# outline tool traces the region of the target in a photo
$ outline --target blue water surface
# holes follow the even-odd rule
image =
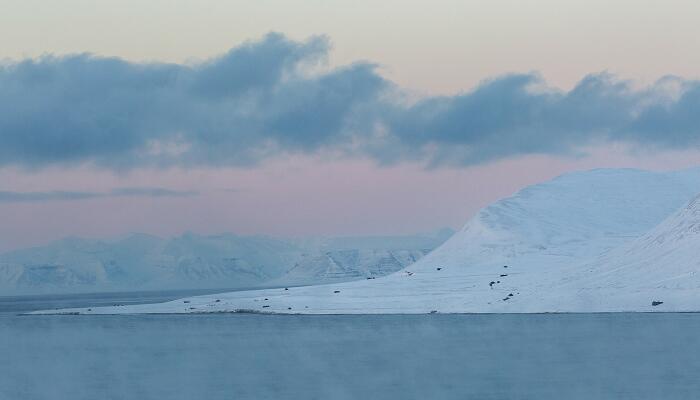
[[[197,315],[90,316],[17,316],[17,312],[44,306],[52,299],[27,298],[0,299],[0,399],[144,399],[559,399],[693,399],[700,393],[700,314],[603,314],[352,316],[288,316],[229,314]],[[143,302],[152,299],[165,300],[176,295],[172,294],[119,294],[119,301]],[[97,298],[62,299],[74,306],[107,304],[117,300],[103,294]]]

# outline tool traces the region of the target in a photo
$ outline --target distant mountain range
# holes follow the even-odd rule
[[[14,251],[0,255],[0,294],[78,292],[115,290],[181,289],[186,288],[234,288],[279,285],[295,285],[336,282],[377,277],[397,271],[416,261],[450,237],[454,231],[445,229],[434,233],[422,235],[284,239],[261,236],[241,236],[230,234],[203,236],[190,233],[166,239],[144,234],[136,234],[117,240],[99,240],[76,238],[63,239],[44,246]]]

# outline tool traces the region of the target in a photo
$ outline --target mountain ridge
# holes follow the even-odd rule
[[[397,236],[357,236],[347,242],[340,238],[280,239],[262,235],[246,236],[232,234],[200,235],[189,232],[172,238],[163,238],[146,234],[132,234],[109,240],[89,239],[70,237],[55,241],[47,245],[12,251],[0,254],[0,289],[5,293],[45,293],[114,290],[142,290],[200,288],[226,288],[335,282],[383,275],[405,267],[406,263],[396,262],[386,271],[374,267],[385,257],[392,254],[402,255],[417,252],[423,254],[445,241],[445,233]],[[341,252],[355,252],[371,256],[358,259],[356,263],[345,263],[346,276],[333,276],[303,265],[324,253],[335,254]]]
[[[680,286],[657,285],[650,287],[629,271],[619,275],[622,285],[606,280],[605,272],[610,268],[611,260],[621,260],[628,246],[633,249],[647,246],[678,227],[694,232],[697,201],[686,206],[700,191],[700,169],[660,173],[630,169],[622,170],[600,169],[563,175],[550,181],[528,187],[481,210],[445,243],[415,263],[395,273],[375,279],[327,285],[225,293],[151,305],[96,309],[90,313],[209,312],[255,312],[333,314],[418,313],[549,312],[638,311],[700,311],[700,296],[695,295],[695,284]],[[681,273],[695,273],[698,266],[693,263],[700,250],[691,240],[685,249]],[[652,269],[664,255],[678,253],[675,245],[669,249],[661,248],[632,264],[634,269],[646,260]],[[661,273],[667,278],[677,277],[676,272],[665,268]]]

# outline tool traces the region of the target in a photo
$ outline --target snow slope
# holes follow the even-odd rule
[[[117,313],[166,312],[170,313],[243,311],[287,313],[319,313],[537,312],[580,311],[700,310],[700,304],[691,291],[696,288],[695,273],[700,246],[696,233],[697,201],[675,213],[700,191],[700,170],[659,173],[626,169],[603,169],[564,175],[551,181],[526,188],[483,209],[446,243],[406,269],[385,277],[332,285],[238,292],[190,298],[161,304],[76,310],[69,312],[92,313]],[[652,300],[665,301],[661,305],[651,306]]]
[[[347,250],[336,250],[316,252],[309,254],[304,254],[287,273],[278,279],[271,281],[271,284],[290,285],[297,285],[327,283],[333,281],[345,281],[384,276],[402,269],[422,258],[431,249],[401,250],[369,249],[351,249]]]
[[[612,305],[607,307],[614,311],[635,310],[642,304],[646,310],[700,311],[700,195],[687,205],[669,217],[644,235],[600,256],[596,260],[582,266],[581,270],[564,280],[563,288],[576,294],[572,300],[576,309],[595,309]],[[654,306],[650,306],[653,301],[662,302]]]

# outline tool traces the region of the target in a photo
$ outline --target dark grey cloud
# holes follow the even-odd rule
[[[199,194],[195,191],[186,191],[172,190],[163,188],[151,187],[127,187],[123,188],[116,188],[109,192],[109,196],[135,196],[158,197],[187,197]]]
[[[35,192],[24,192],[0,191],[0,203],[32,202],[39,202],[61,200],[65,201],[76,200],[80,200],[99,197],[99,193],[83,192],[59,191]]]
[[[569,92],[549,88],[537,74],[515,74],[487,80],[473,90],[454,96],[429,97],[407,105],[400,88],[380,76],[374,64],[364,62],[316,73],[331,47],[325,37],[314,37],[300,43],[274,33],[235,48],[222,56],[194,65],[138,63],[86,54],[59,57],[49,56],[0,65],[0,166],[15,165],[30,168],[88,163],[115,169],[145,166],[250,165],[282,153],[309,154],[327,151],[350,156],[370,157],[383,164],[411,160],[438,165],[468,165],[524,154],[575,154],[585,146],[613,142],[672,149],[694,147],[700,145],[700,82],[667,77],[642,90],[605,73],[587,76]]]
[[[56,191],[27,192],[7,191],[0,191],[0,203],[46,202],[47,201],[67,201],[114,197],[187,197],[199,194],[194,191],[180,191],[154,187],[127,187],[125,188],[117,188],[107,192]]]
[[[632,130],[633,126],[646,112],[642,105],[651,98],[650,94],[632,91],[627,83],[617,81],[614,77],[604,74],[587,76],[569,92],[551,90],[536,74],[518,74],[500,77],[483,83],[471,92],[455,96],[425,99],[406,109],[400,109],[390,117],[388,124],[395,147],[400,149],[397,158],[413,153],[416,158],[428,159],[435,164],[447,163],[468,165],[505,157],[526,154],[563,154],[576,151],[583,146],[609,141],[622,140],[637,142],[649,140]]]

